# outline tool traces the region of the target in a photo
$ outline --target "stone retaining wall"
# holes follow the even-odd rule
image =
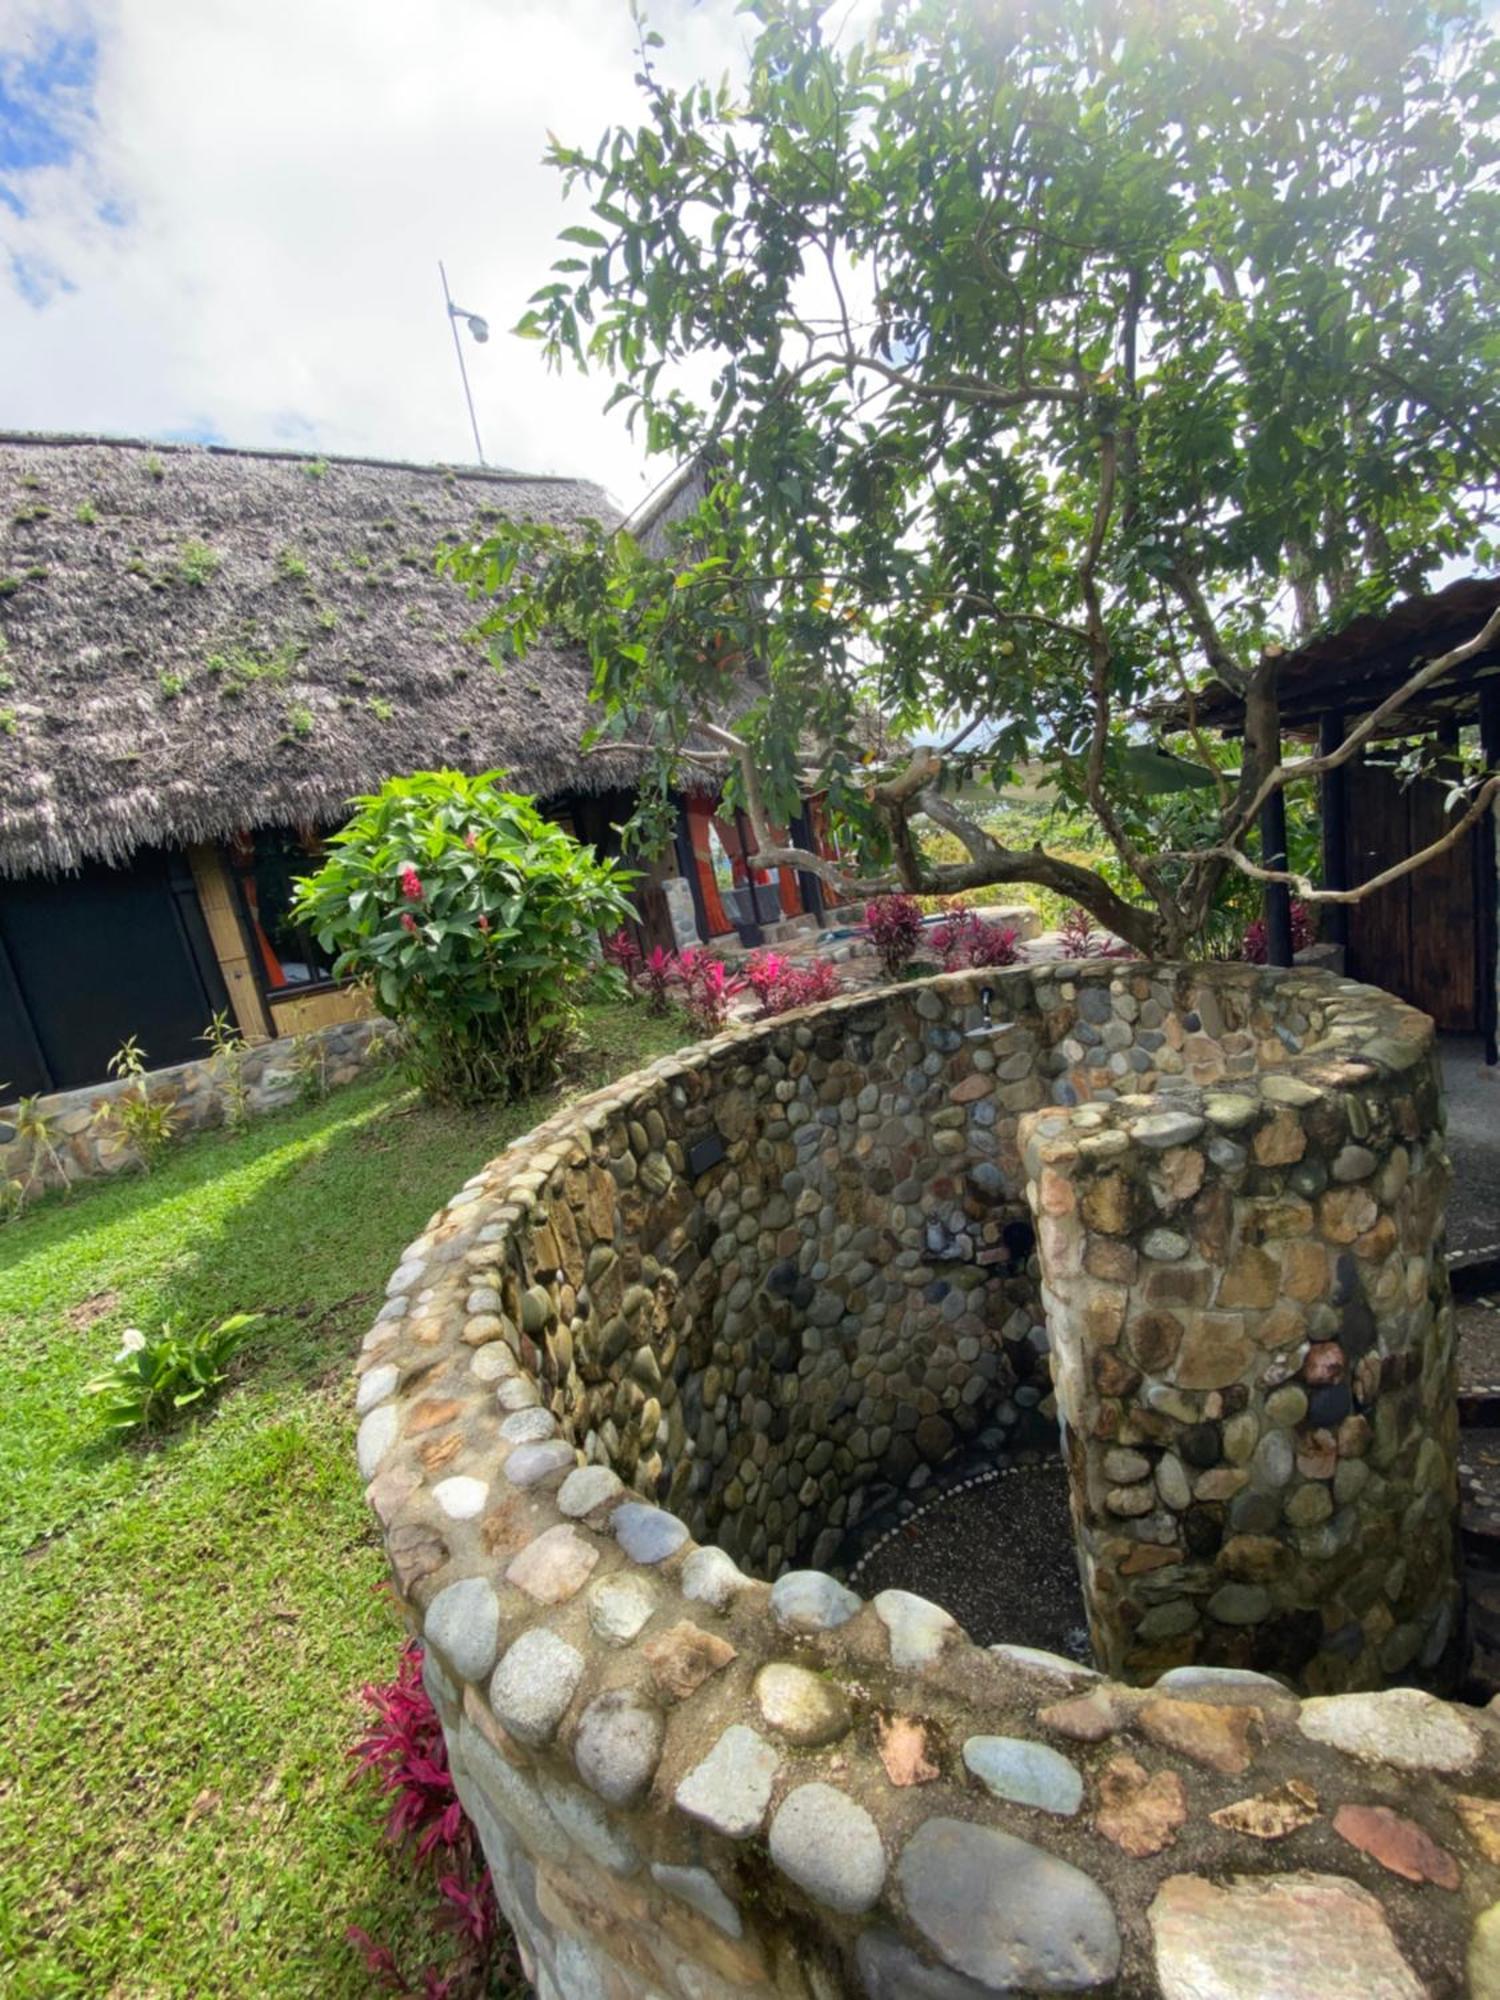
[[[735,1995],[961,2000],[1017,1990],[1179,1995],[1500,1993],[1500,1728],[1414,1689],[1303,1699],[1250,1669],[1200,1663],[1276,1619],[1240,1624],[1214,1610],[1218,1557],[1242,1535],[1185,1524],[1251,1490],[1277,1497],[1277,1518],[1253,1529],[1300,1578],[1410,1519],[1431,1570],[1416,1587],[1380,1546],[1385,1630],[1341,1583],[1332,1631],[1358,1623],[1359,1647],[1320,1638],[1307,1657],[1320,1684],[1369,1678],[1403,1623],[1429,1655],[1451,1593],[1451,1454],[1441,1406],[1432,1413],[1441,1477],[1415,1437],[1418,1393],[1451,1400],[1451,1324],[1433,1241],[1442,1176],[1427,1024],[1397,1003],[1320,975],[1109,965],[956,976],[836,1003],[682,1052],[547,1124],[475,1177],[408,1250],[359,1364],[359,1457],[469,1808],[543,2000],[716,2000]],[[856,1510],[997,1425],[1022,1369],[1036,1382],[1051,1331],[1095,1632],[1174,1647],[1181,1661],[1143,1693],[1025,1648],[976,1648],[940,1608],[898,1591],[865,1603],[820,1568]],[[1351,1402],[1371,1411],[1368,1449],[1329,1456],[1312,1398],[1330,1343],[1345,1352]],[[1249,1333],[1281,1305],[1291,1243],[1322,1244],[1329,1290],[1305,1301],[1306,1335],[1264,1343]],[[1241,1316],[1239,1356],[1239,1379],[1195,1386],[1182,1345],[1213,1314]],[[1272,1245],[1279,1286],[1267,1308],[1219,1299],[1244,1249]],[[1278,1455],[1286,1435],[1294,1470],[1209,1499],[1192,1482]],[[1138,1357],[1144,1315],[1172,1310],[1185,1325],[1154,1373]],[[1355,1206],[1326,1197],[1364,1185],[1374,1214],[1346,1245],[1316,1233]],[[1144,1618],[1180,1598],[1196,1622],[1143,1641]],[[1264,1094],[1269,1072],[1301,1078],[1322,1108]],[[1362,1354],[1345,1310],[1359,1288],[1376,1328]],[[1320,1484],[1334,1497],[1321,1521],[1285,1503]],[[1338,1465],[1370,1459],[1364,1489],[1340,1496]],[[1301,1231],[1251,1231],[1273,1201]],[[1209,1100],[1252,1100],[1225,1128]],[[1151,1278],[1185,1269],[1169,1306]]]
[[[108,1115],[108,1106],[136,1085],[113,1081],[41,1097],[38,1107],[49,1122],[54,1160],[42,1149],[36,1157],[7,1116],[15,1110],[0,1103],[0,1187],[12,1179],[39,1189],[110,1174],[135,1164],[135,1156]],[[365,1066],[388,1057],[393,1023],[374,1016],[251,1045],[238,1058],[248,1118],[294,1104],[305,1088],[320,1092],[352,1080]],[[176,1112],[175,1138],[224,1123],[226,1098],[224,1058],[209,1057],[147,1073],[149,1094],[169,1100]],[[305,1085],[297,1066],[298,1050],[312,1071]]]

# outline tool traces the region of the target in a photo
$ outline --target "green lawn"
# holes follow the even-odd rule
[[[557,1106],[557,1096],[475,1117],[425,1109],[391,1076],[350,1087],[321,1105],[186,1143],[150,1177],[95,1184],[44,1204],[0,1232],[0,1632],[0,1990],[17,2000],[138,2000],[138,1996],[365,1995],[370,1980],[343,1938],[348,1923],[401,1942],[426,1908],[379,1842],[380,1806],[347,1780],[346,1747],[359,1728],[358,1684],[391,1677],[400,1631],[381,1590],[383,1565],[353,1470],[350,1365],[402,1246],[481,1163]],[[155,1448],[106,1445],[81,1386],[116,1349],[121,1328],[179,1314],[190,1323],[242,1310],[270,1312],[219,1404]],[[592,1088],[679,1043],[682,1026],[618,1007],[590,1010],[568,1095]]]

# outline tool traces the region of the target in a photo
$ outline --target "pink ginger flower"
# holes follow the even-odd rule
[[[403,912],[401,916],[401,922],[404,929],[411,933],[415,933],[419,929],[415,919],[410,912]]]
[[[414,865],[408,864],[401,870],[400,881],[402,892],[410,901],[423,901],[424,893],[423,885]]]
[[[488,934],[491,928],[489,919],[486,913],[481,913],[478,919],[478,928],[481,933]]]

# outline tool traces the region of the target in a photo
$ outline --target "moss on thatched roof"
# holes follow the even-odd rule
[[[86,439],[0,435],[0,876],[66,869],[87,858],[122,859],[139,845],[221,838],[244,826],[338,821],[347,800],[395,774],[428,767],[505,768],[516,788],[545,796],[631,785],[639,774],[634,758],[579,756],[587,715],[588,666],[577,650],[548,646],[498,672],[468,636],[477,607],[433,566],[440,546],[471,537],[498,513],[566,523],[614,515],[601,490],[579,481],[368,461]]]

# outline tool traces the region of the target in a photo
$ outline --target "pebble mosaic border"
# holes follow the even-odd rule
[[[733,1175],[761,1198],[806,1124],[805,1171],[832,1151],[858,1186],[923,1233],[902,1291],[924,1336],[945,1322],[928,1259],[968,1234],[970,1250],[940,1267],[1005,1273],[958,1292],[1010,1299],[1021,1274],[997,1256],[1029,1176],[1044,1283],[1079,1275],[1041,1173],[1084,1164],[1034,1149],[1102,1133],[1182,1112],[1192,1072],[1243,1052],[1188,1048],[1164,1023],[1161,1063],[1111,1062],[1032,1060],[1014,1133],[966,1117],[925,1123],[960,1138],[903,1201],[865,1145],[857,1102],[842,1064],[880,1065],[906,1045],[919,1072],[950,1101],[987,1049],[976,976],[956,975],[741,1030],[659,1063],[541,1128],[473,1178],[406,1253],[360,1361],[358,1459],[469,1809],[541,2000],[972,1999],[1019,1991],[1195,1996],[1500,1994],[1500,1721],[1411,1688],[1299,1698],[1250,1667],[1175,1664],[1141,1689],[1020,1646],[976,1647],[941,1608],[900,1590],[865,1601],[825,1570],[793,1566],[762,1582],[691,1523],[732,1527],[744,1557],[775,1570],[808,1536],[731,1489],[728,1452],[701,1482],[693,1471],[717,1403],[673,1428],[695,1366],[692,1339],[755,1343],[750,1322],[727,1331],[735,1251],[773,1238],[758,1284],[824,1232],[707,1209]],[[1049,1014],[1077,1022],[1084,996],[1118,981],[1230,985],[1253,1008],[1307,1010],[1304,1052],[1359,1023],[1369,1077],[1339,1077],[1330,1101],[1422,1066],[1423,1023],[1394,1002],[1323,975],[1050,966],[990,976],[996,1025]],[[771,1439],[752,1370],[748,1462],[796,1464],[834,1421],[873,1430],[817,1373],[777,1364],[774,1327],[765,1366],[808,1397],[806,1436]],[[799,1310],[816,1358],[866,1322],[875,1259],[857,1252]],[[838,1497],[837,1451],[794,1492],[814,1519]],[[970,1205],[947,1189],[989,1166],[997,1206]],[[878,1482],[888,1463],[845,1446],[844,1475]],[[826,1233],[835,1256],[867,1225],[851,1212]],[[1126,1075],[1152,1079],[1147,1107],[1112,1092]],[[1062,1354],[1059,1403],[1071,1427],[1068,1376],[1086,1350]],[[840,1310],[818,1325],[818,1292],[841,1285]],[[875,1299],[881,1341],[906,1322]],[[1415,1230],[1425,1193],[1391,1223]],[[1392,1465],[1407,1449],[1403,1404]]]

